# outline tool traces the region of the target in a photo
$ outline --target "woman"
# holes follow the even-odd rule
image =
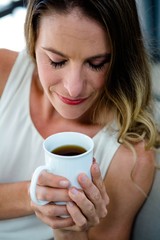
[[[1,114],[0,127],[2,144],[0,151],[1,161],[0,210],[0,238],[33,239],[48,239],[53,237],[57,239],[121,239],[126,240],[130,238],[130,233],[135,215],[145,200],[147,195],[150,190],[154,173],[154,154],[152,148],[155,141],[156,132],[151,113],[151,92],[149,69],[137,15],[135,0],[92,1],[74,0],[67,1],[61,0],[29,0],[25,26],[25,32],[27,47],[27,52],[17,53],[6,50],[0,51],[1,101],[0,110]],[[28,190],[32,174],[35,168],[44,162],[42,143],[45,138],[52,134],[64,131],[73,131],[85,133],[94,139],[95,147],[95,159],[91,168],[92,181],[82,174],[78,178],[83,190],[79,191],[74,188],[69,188],[68,179],[45,172],[40,176],[37,188],[37,198],[53,202],[44,206],[38,206],[30,201]],[[54,204],[55,201],[64,201],[68,202],[66,206],[58,206]],[[67,218],[58,217],[66,214],[71,216]]]

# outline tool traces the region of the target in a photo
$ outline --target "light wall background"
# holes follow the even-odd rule
[[[25,47],[24,32],[24,22],[26,14],[26,9],[21,7],[17,7],[12,13],[1,18],[0,19],[0,48],[7,48],[13,50],[19,51],[23,49]]]

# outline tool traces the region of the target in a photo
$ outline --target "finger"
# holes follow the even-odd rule
[[[75,188],[71,188],[70,190],[69,188],[69,195],[70,197],[76,204],[79,208],[80,209],[78,213],[78,209],[76,212],[74,215],[75,215],[77,219],[80,218],[84,221],[84,219],[82,218],[83,214],[88,221],[88,223],[84,222],[82,222],[84,225],[78,225],[83,228],[87,227],[85,225],[86,224],[88,224],[88,227],[93,226],[94,226],[99,223],[99,218],[96,212],[96,210],[94,204],[88,199],[84,193],[85,192],[80,191]],[[74,208],[71,209],[75,210],[75,206],[73,205]],[[72,214],[71,213],[68,208],[67,208],[70,214]],[[75,222],[77,226],[78,223],[79,222]],[[72,215],[71,215],[72,217],[74,216]],[[73,212],[72,213],[73,215]]]
[[[105,217],[107,213],[106,204],[106,198],[104,198],[101,194],[101,189],[100,189],[84,174],[80,174],[78,178],[81,185],[87,197],[93,204],[96,210],[97,214],[100,218],[104,218]],[[93,207],[91,205],[87,207],[90,209],[90,214]],[[85,204],[85,200],[83,200],[84,202]],[[86,201],[86,205],[88,204]]]
[[[42,221],[48,225],[53,229],[59,229],[66,228],[70,227],[74,225],[74,223],[72,219],[73,218],[68,217],[68,218],[59,217],[49,218],[46,216],[44,216],[41,212],[37,212],[35,213],[38,218],[42,220]]]
[[[87,219],[84,216],[80,210],[75,203],[71,202],[68,202],[67,205],[67,209],[75,224],[77,228],[77,230],[83,231],[87,231],[88,229]]]
[[[74,223],[72,219],[69,215],[69,213],[66,207],[66,205],[64,206],[58,205],[54,205],[56,204],[50,205],[48,204],[44,206],[39,206],[33,203],[31,203],[32,208],[35,212],[36,216],[40,219],[45,223],[51,227],[55,229],[58,228],[63,228],[70,227],[74,225]]]
[[[70,184],[69,180],[64,177],[56,175],[53,174],[46,171],[42,171],[38,179],[38,180],[37,184],[41,186],[55,187],[60,188],[67,188],[71,185]]]
[[[32,202],[31,204],[32,208],[35,212],[39,212],[43,213],[43,215],[49,218],[51,218],[63,216],[65,215],[66,216],[68,215],[69,217],[68,209],[67,211],[66,205],[59,205],[55,204],[51,203],[53,204],[48,204],[44,206],[40,206],[35,204]]]
[[[37,186],[36,193],[38,201],[39,200],[44,200],[50,202],[65,202],[70,201],[69,194],[68,196],[68,191],[67,189],[63,189],[47,187]]]
[[[94,161],[91,168],[92,180],[95,185],[96,185],[100,192],[106,204],[106,207],[109,203],[109,198],[107,194],[106,190],[101,174],[98,164],[97,165],[96,161]]]

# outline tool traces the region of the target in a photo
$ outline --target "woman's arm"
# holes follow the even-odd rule
[[[5,87],[7,81],[13,65],[16,59],[18,54],[17,52],[5,49],[0,49],[0,96],[2,96],[3,91]]]
[[[0,220],[5,219],[9,219],[24,216],[29,215],[34,213],[30,205],[30,200],[28,192],[28,189],[30,182],[25,181],[27,182],[10,183],[4,184],[0,184]]]
[[[8,219],[26,216],[28,215],[35,214],[35,213],[32,208],[29,192],[30,181],[22,181],[24,182],[6,183],[0,183],[0,220]],[[56,188],[57,190],[54,192],[50,191],[51,193],[51,198],[54,193],[55,193],[55,198],[58,202],[58,198],[63,199],[61,200],[66,201],[70,200],[68,194],[67,195],[68,190],[64,187],[68,188],[68,185],[65,186],[65,181],[66,179],[62,177],[55,177],[51,175],[53,174],[48,174],[49,176],[48,180],[49,182],[53,180]],[[61,213],[64,215],[68,214],[67,210],[62,207],[63,208],[59,210],[63,212]],[[47,211],[49,212],[47,208],[45,214],[48,215]],[[42,194],[43,197],[43,191],[40,195]],[[49,213],[52,215],[52,212]]]
[[[34,213],[30,205],[30,199],[28,193],[29,182],[20,182],[16,183],[1,183],[0,186],[0,219],[7,219],[19,217],[28,215]],[[0,97],[2,94],[8,79],[10,73],[18,54],[17,52],[12,51],[5,49],[0,49]]]
[[[87,240],[89,239],[88,236],[87,232],[82,231],[84,232],[67,231],[65,229],[65,231],[54,230],[54,236],[55,240]]]
[[[89,234],[89,239],[92,240],[118,240],[129,240],[132,226],[135,216],[142,205],[146,199],[146,196],[149,192],[151,188],[155,169],[155,165],[154,152],[145,150],[144,143],[137,143],[135,148],[137,155],[137,159],[135,163],[132,152],[127,147],[121,146],[116,153],[112,161],[105,178],[105,183],[106,189],[110,199],[110,203],[108,207],[107,206],[108,212],[106,218],[102,220],[100,224],[90,229]]]

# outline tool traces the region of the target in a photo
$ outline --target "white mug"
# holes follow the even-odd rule
[[[43,147],[45,155],[45,165],[38,167],[33,174],[30,187],[30,195],[33,202],[39,205],[44,205],[48,203],[48,201],[38,200],[36,196],[36,187],[38,178],[40,174],[43,170],[47,170],[47,171],[56,175],[63,176],[67,178],[70,182],[71,186],[78,188],[82,188],[77,181],[77,178],[80,173],[85,173],[91,180],[90,168],[92,164],[93,158],[93,152],[94,144],[92,139],[88,136],[84,134],[76,132],[62,132],[49,136],[43,143]],[[84,149],[85,151],[76,155],[69,156],[65,155],[61,155],[51,152],[54,150],[63,146],[77,146]]]

